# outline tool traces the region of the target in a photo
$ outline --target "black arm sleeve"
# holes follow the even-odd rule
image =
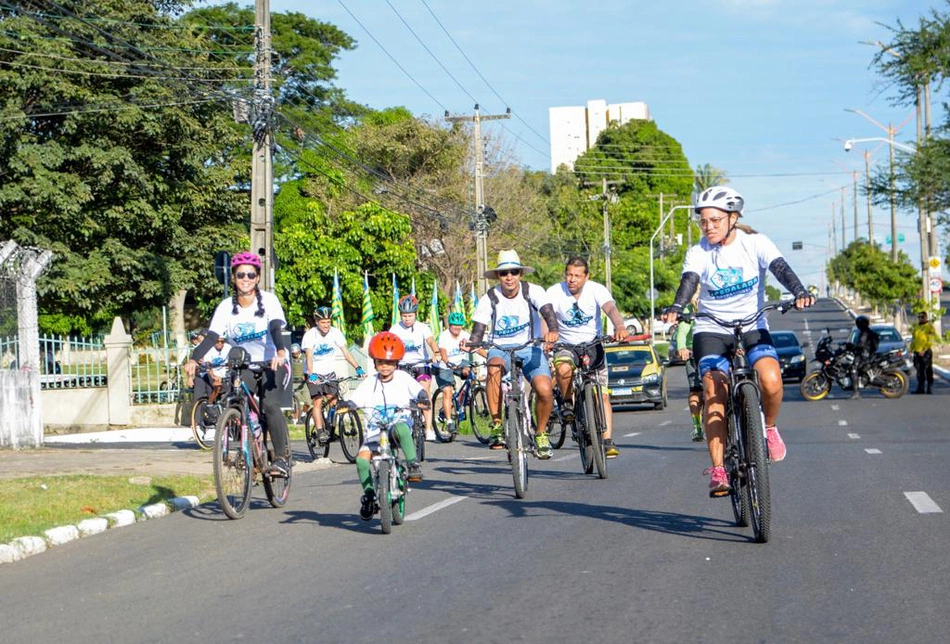
[[[553,306],[549,304],[546,304],[539,309],[540,315],[545,322],[549,331],[553,331],[557,332],[559,330],[557,318],[554,312]]]
[[[808,296],[808,292],[794,272],[783,257],[778,257],[770,263],[769,269],[782,286],[796,298]]]
[[[487,327],[488,326],[482,323],[474,322],[472,331],[470,335],[469,341],[472,343],[480,343],[483,339],[484,333]]]
[[[687,272],[682,275],[681,281],[675,296],[671,309],[681,312],[685,306],[689,303],[695,292],[699,284],[699,275],[693,272]]]
[[[283,324],[281,320],[271,320],[268,325],[268,330],[271,336],[277,351],[284,349],[282,334]]]
[[[194,348],[192,354],[192,359],[200,363],[202,358],[208,353],[215,344],[219,336],[214,332],[209,330],[207,334],[199,345]]]

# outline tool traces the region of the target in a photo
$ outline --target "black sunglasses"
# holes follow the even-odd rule
[[[517,276],[521,275],[521,269],[512,269],[508,270],[500,270],[496,272],[499,277],[505,277],[509,275]]]
[[[254,279],[258,276],[256,272],[241,272],[239,271],[234,274],[236,279]]]

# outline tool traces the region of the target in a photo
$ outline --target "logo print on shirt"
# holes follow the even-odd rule
[[[745,282],[741,281],[743,276],[741,268],[730,268],[726,269],[720,269],[710,278],[710,282],[717,288],[709,290],[709,295],[715,299],[722,299],[751,292],[759,280],[758,275]]]
[[[511,316],[500,316],[497,321],[495,328],[495,335],[502,337],[511,337],[528,328],[528,323],[518,325],[520,317],[516,315]]]
[[[314,347],[313,350],[313,356],[324,356],[333,353],[333,346],[326,344],[322,344]]]
[[[264,337],[266,333],[266,330],[256,331],[256,325],[253,323],[239,323],[234,326],[234,336],[233,341],[239,344],[253,341]]]
[[[575,302],[570,310],[567,311],[565,320],[564,321],[565,326],[576,327],[585,325],[593,319],[593,315],[587,315],[581,310],[576,302]]]

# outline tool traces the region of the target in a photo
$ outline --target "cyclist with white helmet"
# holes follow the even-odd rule
[[[232,257],[231,266],[233,295],[223,300],[215,310],[206,336],[193,352],[193,358],[186,363],[185,370],[192,378],[198,363],[215,344],[219,336],[227,337],[230,343],[247,351],[252,362],[267,361],[259,388],[253,372],[245,370],[242,377],[249,389],[257,395],[274,448],[276,456],[268,471],[271,476],[286,477],[291,472],[290,448],[286,421],[281,407],[280,390],[287,390],[292,385],[288,349],[283,345],[282,330],[286,325],[283,308],[274,294],[259,287],[262,264],[260,257],[254,253],[242,252]]]
[[[363,376],[363,370],[346,347],[346,339],[340,330],[332,326],[332,313],[330,307],[320,306],[313,310],[315,325],[306,332],[301,342],[301,348],[305,357],[305,371],[308,375],[307,386],[313,407],[312,417],[319,445],[325,445],[330,438],[329,428],[324,427],[323,407],[325,401],[331,405],[335,403],[339,395],[339,386],[336,380],[335,369],[341,357],[356,370],[357,376]]]
[[[405,349],[405,354],[399,362],[399,367],[415,375],[416,380],[420,383],[427,395],[431,396],[431,380],[430,369],[418,370],[411,369],[415,365],[421,365],[427,362],[438,360],[440,352],[431,329],[427,324],[417,321],[418,301],[414,295],[404,295],[398,302],[400,321],[390,327],[389,332],[395,334],[403,342]],[[425,411],[426,439],[432,441],[436,439],[432,428],[432,419],[431,408]]]
[[[695,292],[699,288],[698,311],[710,313],[721,319],[732,320],[752,315],[765,304],[766,271],[771,272],[782,286],[794,295],[796,309],[812,306],[814,300],[771,240],[739,222],[744,205],[744,198],[731,187],[716,186],[701,192],[695,208],[704,237],[688,251],[684,262],[682,276],[673,304],[662,316],[666,322],[675,322]],[[693,339],[693,348],[702,380],[705,401],[704,424],[712,466],[707,471],[710,475],[709,492],[712,497],[726,496],[731,491],[723,464],[726,431],[725,408],[729,362],[726,356],[734,349],[732,335],[707,318],[696,318]],[[783,395],[781,370],[765,316],[743,331],[749,361],[756,370],[761,390],[769,456],[772,461],[780,461],[785,458],[786,448],[776,426]]]

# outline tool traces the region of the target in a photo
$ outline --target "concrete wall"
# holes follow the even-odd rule
[[[0,448],[34,448],[42,445],[42,426],[40,409],[32,393],[39,390],[39,372],[32,370],[6,370],[0,370]]]

